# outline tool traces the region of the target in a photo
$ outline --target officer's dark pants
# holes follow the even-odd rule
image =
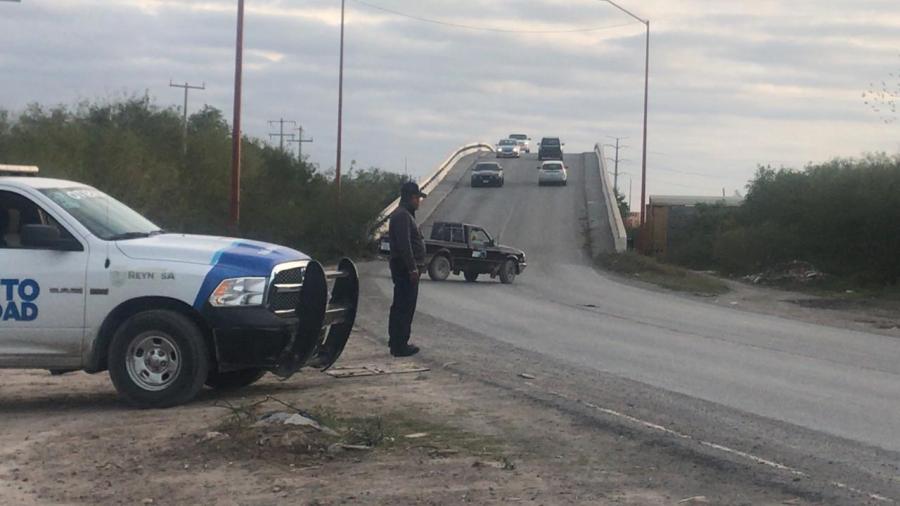
[[[389,326],[389,343],[391,350],[398,350],[406,346],[410,337],[412,322],[416,308],[418,292],[418,283],[413,283],[410,279],[410,274],[404,262],[399,259],[391,259],[390,264],[391,273],[394,286],[393,301],[390,311]]]

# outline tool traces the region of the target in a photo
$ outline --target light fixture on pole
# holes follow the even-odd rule
[[[238,0],[235,70],[232,151],[229,224],[232,233],[237,233],[240,219],[240,186],[241,164],[241,107],[242,73],[243,32],[244,10],[244,0]]]
[[[647,127],[649,83],[650,21],[639,17],[630,11],[619,5],[612,0],[603,0],[646,26],[645,76],[644,91],[643,118],[643,138],[642,161],[640,219],[641,226],[645,223],[646,183],[647,147]]]

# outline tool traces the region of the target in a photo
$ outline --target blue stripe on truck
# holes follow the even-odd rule
[[[225,279],[240,277],[268,277],[276,265],[286,262],[310,259],[307,255],[292,249],[270,244],[252,241],[236,241],[230,245],[216,252],[211,261],[212,268],[207,274],[199,290],[193,306],[198,310],[203,307],[216,287]]]

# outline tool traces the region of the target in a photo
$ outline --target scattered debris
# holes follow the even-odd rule
[[[693,496],[681,500],[676,504],[706,504],[711,503],[706,496]]]
[[[489,467],[497,469],[506,470],[516,470],[516,464],[510,459],[506,457],[502,457],[501,461],[488,461],[488,462],[477,460],[472,464],[472,468],[484,468]]]
[[[519,373],[519,375],[518,376],[522,378],[531,380],[536,379],[536,376],[526,373]]]
[[[799,261],[795,260],[790,262],[780,264],[763,272],[746,276],[742,278],[754,284],[769,284],[787,282],[801,283],[806,283],[824,278],[826,275],[807,262]]]
[[[336,378],[346,378],[392,374],[401,374],[423,372],[429,371],[431,369],[412,363],[401,363],[394,365],[388,366],[369,364],[370,365],[334,367],[324,372],[329,375]]]
[[[434,449],[429,451],[429,455],[433,457],[443,457],[448,456],[455,455],[459,454],[459,450],[451,449]]]
[[[454,365],[457,365],[458,363],[459,362],[452,361],[451,362],[447,362],[442,365],[443,368],[448,368]]]
[[[365,445],[359,445],[340,443],[334,443],[328,447],[327,452],[331,454],[340,453],[344,451],[371,451],[373,447]]]
[[[336,436],[340,435],[336,431],[326,426],[321,425],[318,421],[298,413],[296,413],[285,419],[283,423],[286,425],[308,426],[329,435]]]
[[[425,437],[429,436],[427,435],[429,434],[424,432],[420,432],[418,433],[414,433],[405,435],[404,437],[408,439],[417,439]]]
[[[203,442],[208,442],[217,441],[221,440],[228,439],[230,436],[221,432],[215,431],[211,431],[206,433],[202,439]]]

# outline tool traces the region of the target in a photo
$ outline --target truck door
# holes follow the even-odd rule
[[[471,262],[473,267],[479,272],[486,273],[491,271],[491,263],[488,257],[488,247],[490,242],[490,238],[484,230],[476,227],[469,227],[468,232],[469,242],[469,246],[472,252],[472,258]]]
[[[84,241],[78,239],[28,196],[13,190],[0,190],[0,366],[52,368],[77,367],[81,365],[81,349],[84,330],[86,272],[88,260],[88,252]],[[22,231],[29,225],[35,226],[54,227],[59,231],[59,241],[36,241],[36,236]]]

